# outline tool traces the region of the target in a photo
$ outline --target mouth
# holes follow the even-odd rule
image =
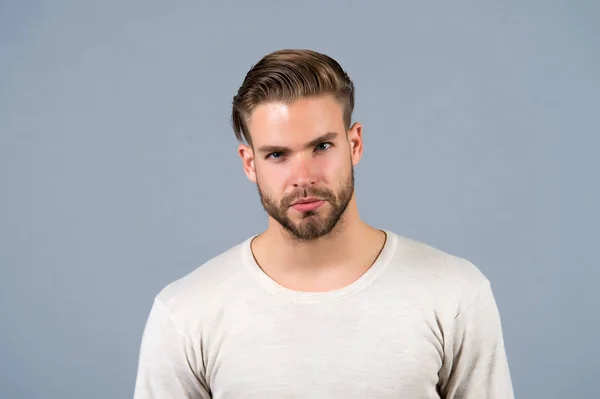
[[[304,198],[293,203],[291,207],[300,212],[304,212],[313,211],[317,209],[323,205],[325,201],[318,198]]]
[[[292,206],[300,204],[307,204],[315,202],[322,201],[321,199],[314,197],[306,197],[308,198],[303,198],[293,203]]]

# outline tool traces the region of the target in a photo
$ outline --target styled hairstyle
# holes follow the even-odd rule
[[[340,102],[344,109],[343,117],[347,131],[350,127],[355,102],[354,84],[338,62],[326,55],[312,50],[292,49],[283,49],[271,53],[265,56],[247,73],[243,82],[233,100],[231,122],[236,138],[240,141],[245,140],[248,144],[252,145],[250,134],[248,130],[247,123],[252,112],[259,104],[274,101],[289,103],[304,97],[310,97],[331,94]]]

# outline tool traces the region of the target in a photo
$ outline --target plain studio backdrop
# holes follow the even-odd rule
[[[500,310],[516,395],[520,398],[597,398],[600,317],[598,307],[598,174],[600,62],[599,5],[593,1],[220,1],[13,1],[0,2],[0,398],[131,398],[142,331],[154,296],[162,287],[267,226],[255,186],[245,178],[229,121],[231,99],[249,68],[265,54],[279,48],[311,48],[336,57],[355,81],[357,93],[356,119],[364,124],[365,154],[356,171],[359,210],[367,222],[422,241],[473,262],[491,279]]]

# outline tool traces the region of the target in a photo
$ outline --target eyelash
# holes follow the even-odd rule
[[[315,150],[319,151],[326,151],[333,146],[333,144],[329,142],[322,142],[324,143],[320,143],[316,146]],[[269,154],[265,157],[268,159],[270,158],[276,160],[280,160],[282,156],[285,156],[285,153],[281,152],[274,152]],[[274,158],[273,155],[275,154],[281,154],[281,157],[277,158]],[[324,149],[323,149],[319,147],[323,145],[328,145],[328,147]]]

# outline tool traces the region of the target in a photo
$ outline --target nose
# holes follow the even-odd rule
[[[310,157],[303,156],[299,156],[293,164],[292,169],[292,183],[295,188],[302,187],[307,187],[315,184],[316,179],[315,176],[315,167],[314,163]]]

